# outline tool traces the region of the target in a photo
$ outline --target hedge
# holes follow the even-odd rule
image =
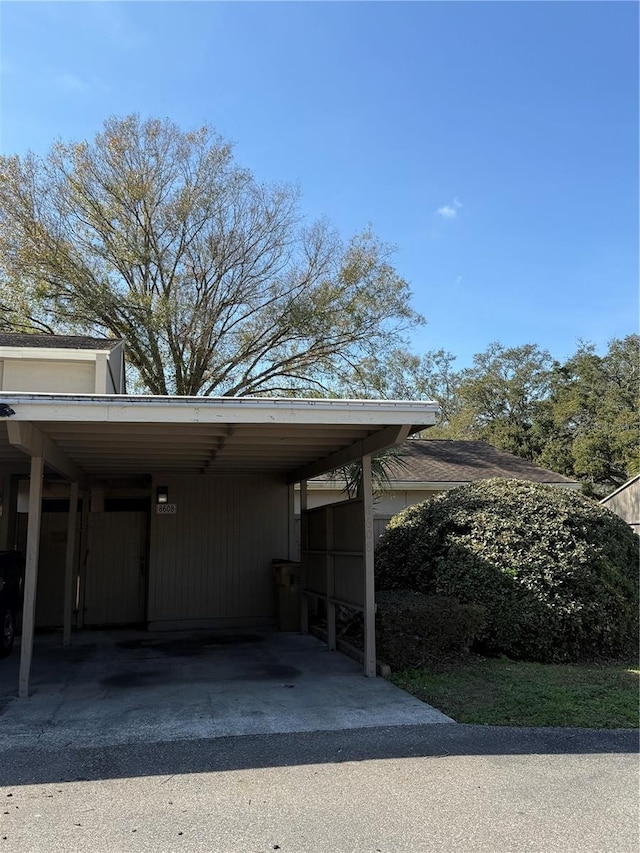
[[[378,657],[395,668],[417,667],[441,662],[466,653],[473,642],[481,633],[484,626],[484,609],[478,605],[462,604],[455,598],[439,596],[427,596],[411,591],[388,591],[377,593],[376,642]]]
[[[450,597],[483,607],[487,624],[476,644],[481,651],[536,661],[576,660],[591,657],[618,657],[638,647],[638,587],[639,539],[622,520],[595,502],[575,492],[528,482],[494,479],[464,486],[412,507],[393,518],[380,540],[376,556],[376,585],[379,590],[410,590],[427,595]]]

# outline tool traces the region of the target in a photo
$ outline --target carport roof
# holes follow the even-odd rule
[[[433,424],[439,409],[435,402],[325,399],[175,397],[17,393],[2,393],[0,399],[14,410],[15,415],[0,419],[0,464],[3,469],[27,474],[29,465],[29,453],[43,447],[46,464],[68,477],[79,469],[84,477],[109,478],[153,474],[265,473],[281,475],[290,482],[312,477],[403,440],[406,435]]]

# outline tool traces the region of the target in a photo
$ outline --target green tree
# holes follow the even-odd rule
[[[538,461],[564,473],[568,472],[580,478],[597,493],[605,493],[618,486],[640,470],[638,447],[640,362],[639,354],[640,336],[634,333],[622,339],[612,339],[604,356],[598,356],[592,344],[581,344],[577,352],[564,365],[556,365],[552,375],[549,398],[539,412],[539,430],[546,438]]]
[[[367,230],[345,244],[328,223],[302,224],[297,191],[289,186],[265,186],[234,162],[231,145],[208,128],[186,133],[169,120],[143,120],[135,116],[109,119],[92,142],[56,143],[44,159],[33,155],[0,157],[0,326],[6,330],[44,330],[114,335],[126,339],[128,357],[141,387],[153,393],[191,395],[309,394],[328,393],[358,374],[359,364],[401,345],[403,332],[423,320],[410,307],[410,288],[390,264],[390,249]]]
[[[482,439],[501,449],[531,460],[539,453],[539,439],[535,425],[538,407],[549,391],[550,371],[553,363],[550,354],[535,344],[526,344],[518,347],[506,348],[498,343],[492,343],[485,351],[474,356],[472,367],[461,371],[456,377],[454,401],[444,435],[451,438]]]
[[[429,435],[434,437],[447,429],[448,425],[457,413],[460,407],[459,394],[460,374],[453,369],[455,355],[443,349],[427,352],[421,356],[410,352],[405,349],[398,348],[380,357],[370,357],[359,363],[357,375],[350,378],[350,387],[359,386],[368,393],[386,399],[419,399],[437,402],[441,408],[437,426],[429,430]]]

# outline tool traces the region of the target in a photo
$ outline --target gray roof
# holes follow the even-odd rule
[[[25,347],[94,350],[112,350],[123,341],[115,338],[102,338],[72,335],[60,335],[41,333],[30,334],[26,333],[8,333],[2,332],[0,336],[0,346],[9,347]]]
[[[527,480],[532,482],[554,484],[570,484],[578,482],[550,470],[540,467],[517,456],[497,449],[483,441],[419,439],[409,439],[402,444],[402,462],[389,461],[388,474],[391,483],[463,483],[497,477]],[[330,476],[320,478],[328,480]]]

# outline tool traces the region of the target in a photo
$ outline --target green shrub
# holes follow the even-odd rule
[[[467,652],[471,644],[480,634],[484,625],[484,612],[481,606],[470,604],[461,604],[457,599],[440,596],[427,596],[411,591],[390,591],[377,593],[376,640],[378,657],[395,668],[420,667],[427,663],[435,663]]]
[[[485,608],[486,626],[479,646],[484,652],[537,661],[575,660],[595,656],[615,657],[637,647],[639,539],[621,519],[579,493],[527,482],[494,479],[467,485],[412,507],[395,517],[381,538],[376,556],[377,589],[384,590],[410,589],[428,595],[454,597],[465,603],[479,604]]]

